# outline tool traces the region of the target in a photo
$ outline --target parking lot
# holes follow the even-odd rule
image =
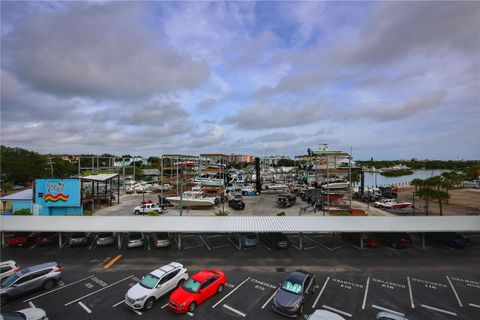
[[[178,318],[195,319],[283,319],[271,310],[272,298],[287,275],[292,271],[300,268],[315,273],[317,280],[315,291],[304,306],[304,315],[311,314],[315,309],[324,308],[341,315],[346,319],[372,319],[377,312],[384,310],[404,315],[410,319],[460,319],[471,320],[480,318],[480,245],[477,235],[471,235],[473,246],[463,251],[431,244],[423,251],[417,245],[404,250],[396,250],[386,247],[360,250],[356,245],[328,235],[308,235],[302,239],[304,250],[299,250],[294,247],[281,251],[262,245],[250,250],[239,250],[223,235],[186,235],[181,238],[186,249],[179,251],[174,244],[168,248],[157,248],[153,246],[127,250],[118,250],[115,246],[98,248],[90,245],[76,248],[40,247],[2,248],[1,260],[14,259],[22,267],[48,261],[55,261],[63,265],[63,278],[61,284],[49,291],[39,291],[11,301],[3,309],[13,311],[33,305],[45,309],[50,319],[174,319]],[[143,275],[172,261],[182,262],[187,268],[190,275],[207,268],[217,268],[225,272],[228,284],[222,293],[214,296],[199,306],[193,313],[182,315],[173,314],[167,307],[168,296],[162,297],[150,311],[134,311],[126,307],[123,301],[125,294]],[[106,263],[118,255],[123,256],[108,269],[103,269]],[[299,238],[292,234],[292,243],[298,244]]]

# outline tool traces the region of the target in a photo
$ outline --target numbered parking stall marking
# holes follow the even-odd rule
[[[317,284],[321,285],[320,293],[314,295],[313,303],[318,307],[321,306],[325,308],[348,317],[355,318],[355,314],[361,311],[363,301],[365,296],[366,290],[367,277],[363,278],[359,278],[347,275],[341,278],[335,276],[331,276],[326,279],[317,279]]]
[[[464,306],[468,306],[472,308],[479,309],[480,301],[480,281],[470,279],[466,279],[463,277],[451,276],[447,276],[456,292],[459,300],[463,303]]]
[[[415,304],[418,306],[417,311],[421,313],[424,318],[434,318],[443,315],[457,316],[461,313],[462,309],[454,292],[448,282],[447,278],[431,279],[426,279],[413,276],[410,279],[413,293],[415,297]]]
[[[370,309],[389,311],[396,314],[407,314],[411,307],[411,302],[408,283],[406,279],[402,277],[396,278],[392,278],[392,276],[387,274],[382,274],[380,275],[375,275],[370,277],[370,287],[368,293],[368,298],[366,302],[366,308]]]

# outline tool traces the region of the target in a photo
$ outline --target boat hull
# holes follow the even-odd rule
[[[183,200],[182,198],[182,206],[185,207],[213,207],[215,204],[214,200],[206,199],[189,199],[184,198]],[[178,197],[167,197],[166,200],[173,204],[175,206],[180,206],[180,197],[176,196]]]

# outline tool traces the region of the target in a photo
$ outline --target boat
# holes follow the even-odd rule
[[[331,183],[326,183],[321,185],[321,188],[326,189],[345,189],[349,187],[350,185],[350,183],[348,182],[329,182]]]
[[[269,185],[265,185],[265,189],[268,190],[274,190],[272,191],[280,190],[284,190],[288,189],[288,186],[284,184],[271,184]]]
[[[211,178],[195,178],[193,183],[197,183],[202,185],[203,186],[222,186],[224,185],[224,181],[223,179]]]
[[[397,202],[396,199],[384,199],[374,203],[374,206],[379,208],[390,209],[402,209],[409,208],[412,204],[408,202]]]
[[[180,206],[180,202],[182,201],[182,207],[200,207],[204,208],[213,207],[215,204],[215,197],[203,197],[203,192],[199,191],[185,191],[182,195],[182,200],[180,196],[167,197],[164,199],[176,206]]]

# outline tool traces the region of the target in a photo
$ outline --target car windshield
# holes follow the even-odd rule
[[[16,274],[13,274],[1,280],[1,282],[0,286],[3,287],[7,287],[17,280],[20,277]]]
[[[196,293],[201,283],[195,280],[190,278],[184,285],[183,288],[187,291],[191,293]]]
[[[99,236],[99,238],[106,238],[113,237],[113,234],[111,233],[101,233]]]
[[[140,285],[148,289],[151,289],[155,287],[158,282],[159,278],[151,274],[147,274],[149,275],[144,276],[140,282]]]
[[[298,283],[293,282],[291,279],[287,279],[282,285],[282,289],[291,293],[296,294],[300,294],[302,289],[302,285]]]
[[[138,240],[142,238],[142,237],[141,233],[136,233],[132,234],[129,234],[129,239],[132,240]]]
[[[1,315],[2,316],[4,320],[25,320],[26,318],[27,317],[18,312],[2,312]]]
[[[85,233],[73,233],[72,236],[72,238],[82,238],[86,237]]]

